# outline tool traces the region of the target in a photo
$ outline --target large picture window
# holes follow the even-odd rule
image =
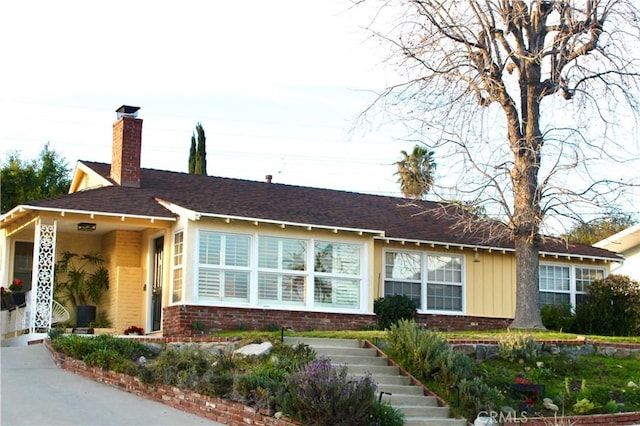
[[[539,279],[540,301],[541,306],[552,305],[564,305],[568,304],[572,306],[583,303],[587,288],[590,283],[596,280],[604,278],[605,272],[604,268],[593,268],[569,265],[545,264],[539,265]]]
[[[226,301],[249,302],[250,254],[251,239],[248,235],[219,233],[207,231],[200,232],[199,253],[198,288],[199,301]]]
[[[384,295],[389,296],[397,294],[405,295],[412,299],[419,310],[461,312],[463,308],[463,281],[462,256],[454,256],[414,252],[394,251],[387,251],[384,258],[385,262],[384,269],[385,278],[384,283]]]
[[[363,294],[363,244],[263,235],[234,234],[202,230],[199,234],[197,285],[198,300],[205,302],[235,302],[260,307],[269,307],[273,306],[312,309],[331,309],[352,311],[364,309]]]

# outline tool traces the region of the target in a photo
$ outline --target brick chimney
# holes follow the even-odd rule
[[[137,118],[137,111],[141,108],[124,105],[116,110],[117,114],[117,120],[113,125],[113,134],[112,157],[110,176],[118,185],[129,187],[140,187],[140,172],[142,119]]]

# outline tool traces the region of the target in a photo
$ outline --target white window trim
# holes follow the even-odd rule
[[[185,297],[185,268],[186,246],[186,233],[184,229],[179,229],[172,232],[171,251],[170,266],[171,270],[170,277],[170,298],[171,304],[180,304],[184,303]],[[182,287],[181,296],[179,301],[173,301],[174,289],[174,276],[175,270],[179,269],[183,270],[182,271]],[[182,262],[177,266],[174,262],[176,253],[175,254],[176,234],[182,234]]]
[[[538,289],[539,293],[543,292],[548,293],[569,294],[569,303],[572,308],[576,308],[576,295],[580,294],[584,295],[586,292],[577,292],[576,273],[576,268],[603,270],[603,278],[606,278],[608,273],[607,268],[603,266],[589,266],[582,264],[552,262],[540,262],[538,266],[548,266],[569,268],[569,291],[553,291],[540,288],[540,279],[539,277]]]
[[[386,254],[402,252],[421,255],[421,275],[420,290],[421,304],[426,309],[418,309],[417,312],[421,314],[454,315],[464,315],[466,312],[466,291],[467,287],[466,278],[466,256],[459,254],[454,254],[443,252],[414,250],[397,248],[399,249],[385,248],[382,254],[382,291],[384,296],[384,288],[386,280]],[[443,285],[453,285],[461,287],[461,310],[451,310],[427,309],[428,261],[428,256],[445,256],[454,257],[460,259],[461,265],[461,284],[446,283]],[[411,280],[405,282],[416,282]]]

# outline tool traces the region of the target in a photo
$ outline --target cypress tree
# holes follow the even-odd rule
[[[202,127],[201,123],[197,123],[196,127],[197,139],[196,158],[195,165],[195,169],[194,174],[207,175],[206,160],[206,140],[204,128]]]
[[[196,142],[195,133],[193,133],[192,136],[191,140],[191,144],[188,162],[188,173],[190,174],[194,174],[195,172],[196,154]]]

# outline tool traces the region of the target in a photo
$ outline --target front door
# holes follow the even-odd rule
[[[151,323],[152,331],[159,331],[161,327],[162,305],[162,293],[163,271],[163,260],[164,238],[160,237],[153,240],[153,257],[151,306],[151,315],[152,319]]]

